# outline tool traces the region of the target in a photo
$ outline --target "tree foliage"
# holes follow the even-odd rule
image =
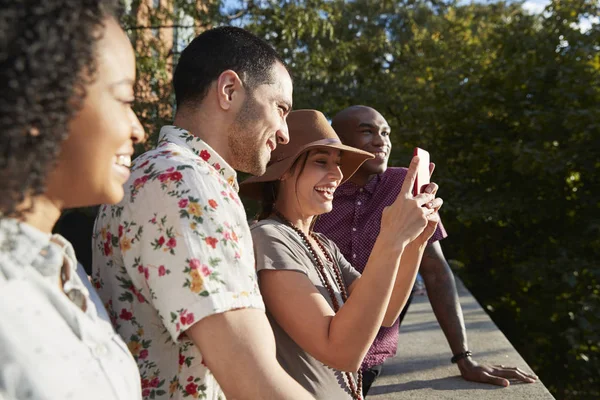
[[[503,331],[559,399],[598,398],[600,382],[600,226],[600,24],[592,18],[591,28],[583,32],[577,24],[583,19],[599,15],[599,4],[592,0],[554,0],[540,16],[527,13],[519,3],[458,4],[445,1],[399,0],[270,0],[234,2],[163,0],[143,18],[133,12],[125,18],[136,47],[141,98],[137,106],[148,132],[156,132],[161,124],[171,118],[173,103],[169,77],[181,42],[210,26],[231,23],[248,28],[269,41],[285,58],[294,74],[294,108],[316,108],[330,116],[348,105],[365,104],[376,108],[387,118],[393,129],[393,163],[406,166],[412,146],[427,147],[437,165],[435,177],[445,202],[443,216],[450,235],[443,245],[456,270]],[[181,26],[171,44],[160,39],[164,28]],[[145,2],[133,1],[133,8],[148,7]]]

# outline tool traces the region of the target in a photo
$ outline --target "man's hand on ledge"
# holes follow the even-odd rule
[[[537,381],[538,377],[534,374],[530,374],[516,367],[506,367],[502,365],[491,366],[483,364],[479,364],[471,358],[467,357],[457,362],[459,368],[462,376],[465,380],[484,383],[492,384],[506,387],[510,385],[510,380],[515,380],[527,383],[533,383]]]

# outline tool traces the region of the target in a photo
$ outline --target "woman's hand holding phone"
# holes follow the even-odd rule
[[[384,209],[382,217],[380,236],[392,242],[388,244],[403,248],[418,238],[422,238],[425,231],[430,237],[433,233],[429,234],[429,224],[433,224],[433,232],[437,224],[438,217],[434,216],[442,203],[441,199],[436,199],[435,194],[438,185],[430,184],[423,188],[425,191],[415,196],[413,194],[413,189],[415,185],[420,159],[419,157],[413,157],[402,187],[394,203]]]
[[[418,197],[420,194],[425,193],[437,195],[438,185],[430,182],[430,178],[435,168],[435,164],[430,162],[430,156],[427,151],[417,147],[414,150],[414,155],[419,157],[419,165],[417,169],[417,174],[413,188],[413,196]],[[436,229],[439,222],[439,216],[438,211],[441,207],[444,201],[440,198],[434,198],[434,200],[422,206],[434,211],[427,216],[428,224],[421,234],[413,241],[414,245],[425,245]]]
[[[438,185],[434,183],[430,183],[424,187],[424,192],[432,194],[435,198],[430,202],[428,202],[422,206],[428,209],[432,212],[427,215],[427,225],[424,229],[422,233],[410,243],[418,246],[425,246],[434,233],[440,220],[439,216],[438,211],[443,204],[443,199],[435,197],[438,189]]]

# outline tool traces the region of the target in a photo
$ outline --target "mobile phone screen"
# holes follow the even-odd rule
[[[429,174],[430,156],[427,151],[420,148],[416,147],[413,154],[415,156],[419,156],[419,164],[417,170],[417,175],[413,189],[413,195],[415,196],[421,193],[423,189],[423,187],[430,183],[430,172]]]

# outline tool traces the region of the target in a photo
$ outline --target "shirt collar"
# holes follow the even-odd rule
[[[382,174],[379,174],[372,178],[362,187],[350,181],[347,181],[343,184],[336,190],[335,195],[349,196],[353,195],[362,188],[365,191],[371,194],[373,194],[381,178]]]
[[[30,265],[40,273],[43,277],[49,277],[53,279],[58,276],[64,263],[65,256],[69,258],[71,265],[76,266],[77,262],[71,244],[61,236],[56,234],[52,235],[44,233],[30,225],[11,218],[2,218],[0,221],[0,253],[9,259],[12,263],[23,266]]]
[[[219,154],[200,138],[193,135],[187,130],[172,125],[162,126],[159,136],[158,148],[168,142],[173,143],[190,150],[199,157],[218,171],[234,189],[237,193],[239,189],[236,172]]]

